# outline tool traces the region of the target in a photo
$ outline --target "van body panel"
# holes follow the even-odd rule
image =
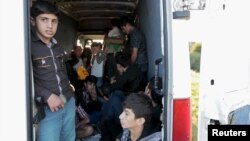
[[[160,18],[161,20],[160,11],[160,7],[162,6],[159,1],[161,0],[154,1],[150,0],[140,0],[138,4],[137,20],[137,24],[138,26],[143,32],[145,34],[146,42],[148,57],[148,76],[149,78],[153,76],[154,74],[154,61],[162,56],[160,49],[161,51],[161,44],[162,40],[161,35],[161,25]],[[161,64],[159,67],[159,75],[162,76],[163,70],[164,69]]]
[[[191,119],[191,99],[190,101],[191,93],[191,74],[190,67],[189,48],[189,44],[190,42],[188,36],[187,30],[188,30],[187,25],[188,21],[186,20],[173,20],[172,25],[172,64],[172,75],[172,79],[173,109],[173,141],[191,141],[192,139],[191,132],[192,134]]]
[[[27,85],[27,72],[26,68],[27,48],[28,43],[27,36],[27,12],[26,8],[28,8],[27,1],[21,0],[14,0],[10,1],[1,1],[0,8],[0,15],[1,19],[0,26],[0,35],[1,49],[0,62],[1,66],[0,73],[1,83],[0,87],[1,91],[0,98],[0,109],[1,113],[0,128],[0,134],[1,140],[9,140],[28,141],[32,140],[28,137],[29,132],[31,131],[29,125],[29,119],[28,115],[30,111],[29,103],[27,101],[28,96]]]
[[[172,28],[171,32],[172,36],[172,46],[168,46],[171,50],[172,55],[167,57],[173,62],[168,69],[172,70],[171,79],[168,79],[168,83],[172,83],[172,86],[169,86],[172,91],[171,93],[173,97],[173,105],[167,105],[169,106],[173,106],[172,124],[173,124],[172,130],[173,137],[172,141],[191,141],[192,139],[191,132],[192,134],[191,119],[191,99],[190,101],[191,93],[191,73],[190,68],[189,45],[190,43],[189,38],[189,34],[187,31],[189,30],[188,25],[188,20],[182,19],[174,19],[167,22],[172,22]]]
[[[247,0],[235,1],[211,0],[207,3],[207,9],[203,12],[205,17],[203,23],[205,26],[202,37],[202,45],[200,77],[200,86],[198,128],[198,141],[207,141],[207,134],[208,124],[237,124],[239,120],[232,121],[231,118],[238,119],[242,120],[241,124],[250,124],[249,119],[249,115],[250,111],[248,106],[250,103],[249,84],[250,78],[250,69],[249,38],[250,28],[249,30],[250,19],[247,11],[249,2]]]
[[[191,82],[190,84],[191,76],[190,65],[189,48],[189,44],[190,42],[188,36],[187,30],[188,30],[187,25],[188,21],[186,20],[173,20],[172,28],[173,50],[173,59],[172,57],[173,63],[173,95],[174,99],[177,99],[190,98],[191,94]]]

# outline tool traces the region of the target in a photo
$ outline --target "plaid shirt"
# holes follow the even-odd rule
[[[78,114],[81,119],[88,118],[88,114],[86,112],[81,106],[82,105],[80,105],[76,107],[76,110]]]

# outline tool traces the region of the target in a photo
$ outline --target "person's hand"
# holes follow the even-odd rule
[[[116,82],[116,80],[111,80],[110,84],[111,83],[112,84]]]
[[[71,88],[73,92],[75,92],[75,88],[72,83],[71,85],[70,83],[70,88]]]
[[[110,99],[106,96],[103,96],[104,100],[107,101]]]
[[[58,111],[59,109],[64,107],[64,103],[61,99],[60,97],[55,94],[51,94],[49,98],[47,100],[48,105],[51,111],[54,112]]]
[[[111,77],[110,83],[112,84],[116,82],[116,81],[115,77]]]

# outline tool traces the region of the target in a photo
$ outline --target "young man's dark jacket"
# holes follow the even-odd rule
[[[129,65],[127,69],[122,75],[118,75],[116,78],[116,82],[112,84],[111,85],[111,91],[118,90],[122,90],[124,92],[135,92],[139,91],[144,90],[142,83],[143,83],[143,77],[142,73],[136,66],[132,65],[130,67]]]
[[[51,41],[51,47],[50,47],[40,40],[34,32],[32,32],[31,52],[31,56],[33,68],[34,85],[35,89],[35,95],[36,99],[37,99],[41,98],[41,102],[46,103],[48,98],[52,93],[58,95],[63,94],[66,98],[67,102],[73,95],[73,93],[67,74],[65,64],[63,59],[64,57],[64,52],[62,47],[58,45],[56,40],[53,38]]]

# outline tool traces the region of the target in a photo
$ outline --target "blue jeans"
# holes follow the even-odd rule
[[[93,112],[93,113],[89,115],[90,123],[92,124],[96,124],[101,120],[102,114],[101,112],[95,111],[97,112]]]
[[[119,124],[120,122],[119,116],[122,112],[123,110],[122,103],[125,98],[124,93],[122,91],[118,90],[117,90],[115,91],[114,91],[108,101],[103,105],[102,114],[102,120],[111,120]]]
[[[46,116],[39,124],[38,131],[38,141],[75,141],[75,99],[72,97],[64,106],[64,108],[56,112],[51,112],[50,108],[47,106],[44,107],[45,112]]]
[[[101,133],[101,137],[100,141],[114,141],[118,135],[122,132],[122,128],[120,124],[119,116],[122,112],[123,110],[122,103],[125,97],[123,92],[118,90],[116,91],[114,91],[108,101],[104,104],[102,112],[103,112],[102,119],[100,125]]]

